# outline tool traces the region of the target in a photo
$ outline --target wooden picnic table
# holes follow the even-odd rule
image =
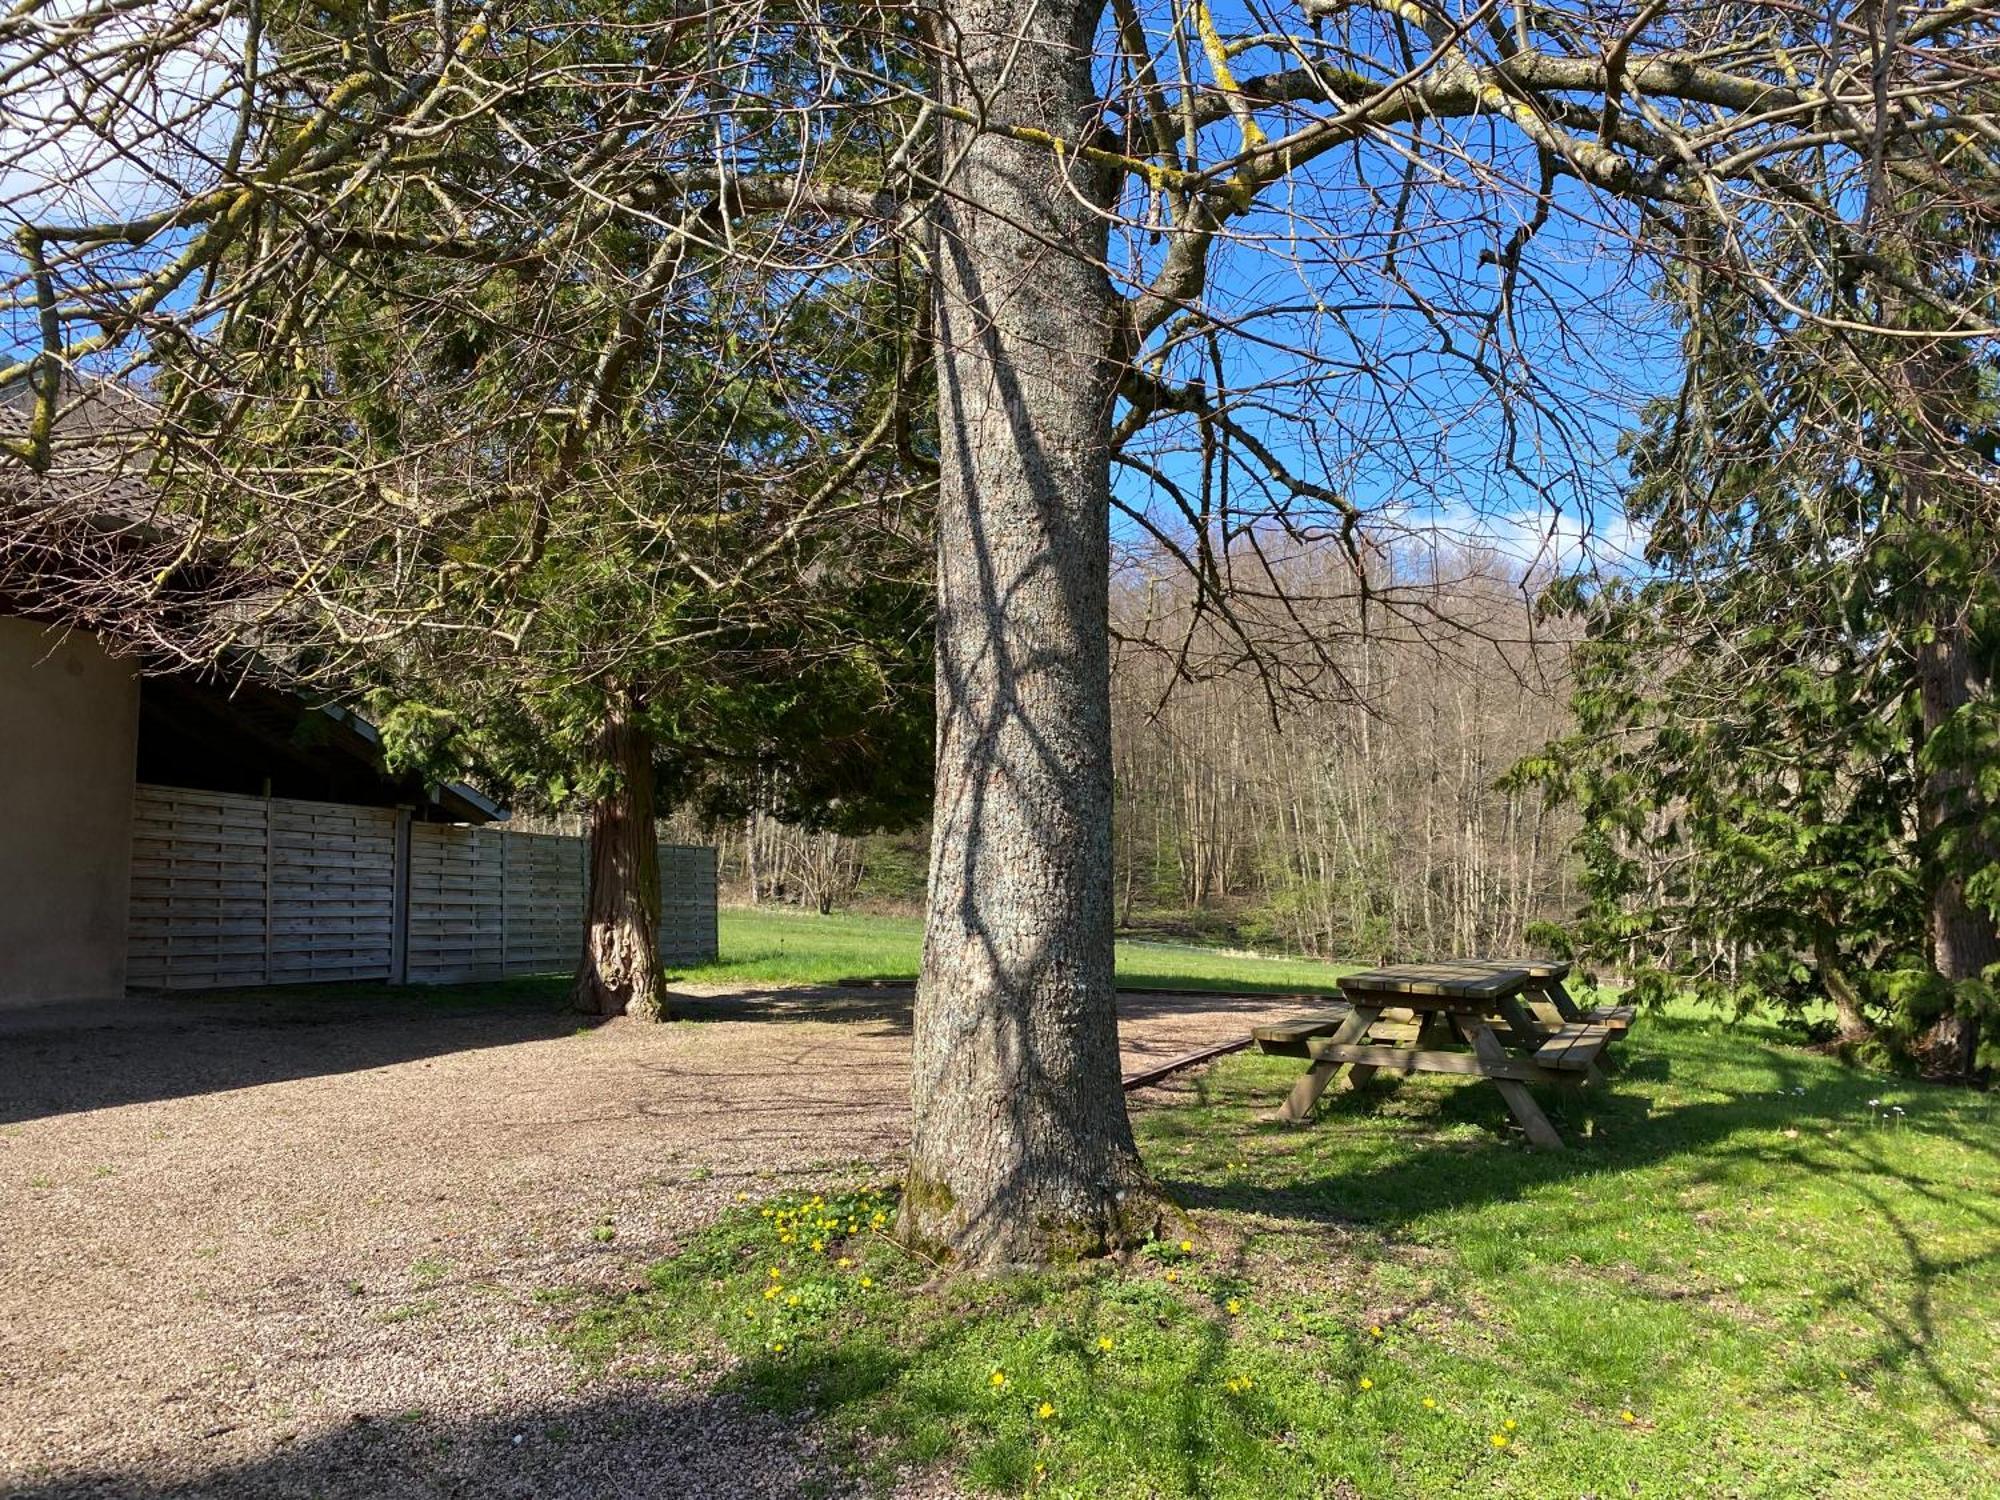
[[[1450,964],[1480,966],[1495,969],[1521,969],[1531,976],[1525,993],[1531,1003],[1554,1013],[1559,1023],[1596,1022],[1622,1032],[1630,1028],[1636,1016],[1636,1008],[1631,1005],[1610,1005],[1585,1009],[1577,1005],[1563,984],[1573,967],[1566,961],[1527,959],[1452,959]]]
[[[1262,1051],[1306,1058],[1310,1064],[1277,1114],[1292,1123],[1303,1122],[1342,1069],[1348,1070],[1350,1087],[1381,1071],[1443,1073],[1482,1077],[1494,1083],[1533,1146],[1561,1150],[1562,1140],[1528,1090],[1528,1084],[1602,1084],[1597,1058],[1618,1027],[1587,1019],[1545,1021],[1524,1004],[1523,994],[1539,982],[1531,969],[1478,959],[1438,964],[1390,966],[1343,976],[1339,981],[1347,1005],[1252,1031]]]

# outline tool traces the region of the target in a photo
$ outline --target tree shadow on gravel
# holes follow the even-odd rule
[[[342,986],[134,997],[102,1002],[0,1007],[0,1125],[286,1081],[356,1072],[466,1052],[558,1039],[602,1022],[568,1009],[566,977],[553,976],[438,987]],[[726,994],[671,995],[674,1019],[685,1023],[827,1023],[865,1028],[873,1035],[909,1036],[912,1004],[909,990],[745,985]],[[1137,994],[1119,995],[1120,1020],[1144,1024],[1199,1015],[1204,1034],[1240,1023],[1244,1032],[1273,1006],[1268,996]],[[1131,1047],[1142,1058],[1182,1050],[1171,1027]]]
[[[259,1456],[195,1471],[157,1472],[145,1467],[56,1474],[25,1482],[0,1480],[0,1500],[445,1500],[566,1500],[566,1496],[629,1500],[831,1496],[856,1492],[834,1463],[787,1423],[727,1394],[656,1395],[628,1389],[587,1401],[551,1403],[456,1423],[423,1415],[376,1417],[298,1439]]]
[[[347,1073],[466,1051],[551,1039],[575,1033],[582,1018],[564,1008],[567,980],[529,979],[450,988],[353,987],[175,994],[104,1001],[0,1007],[0,1124],[296,1079]]]

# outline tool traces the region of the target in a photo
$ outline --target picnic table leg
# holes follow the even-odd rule
[[[1526,1085],[1510,1079],[1490,1079],[1500,1091],[1512,1114],[1521,1125],[1531,1145],[1546,1149],[1559,1150],[1564,1148],[1563,1142],[1538,1105]],[[1506,1052],[1487,1024],[1474,1018],[1458,1021],[1460,1031],[1481,1060],[1490,1063],[1503,1063],[1508,1060]]]
[[[1314,1059],[1307,1071],[1302,1075],[1277,1113],[1276,1119],[1288,1123],[1299,1123],[1307,1119],[1318,1100],[1343,1064],[1328,1060]],[[1335,1043],[1347,1043],[1360,1040],[1379,1015],[1379,1008],[1356,1005],[1329,1040]]]
[[[1351,1091],[1359,1088],[1377,1073],[1378,1069],[1375,1065],[1365,1064],[1349,1064],[1342,1085]],[[1376,1017],[1377,1021],[1386,1016],[1392,1007],[1386,1007],[1377,1011]],[[1358,1042],[1367,1042],[1373,1039],[1365,1032],[1353,1039]]]
[[[1573,1023],[1582,1020],[1582,1012],[1576,1005],[1560,979],[1551,979],[1540,982],[1540,989],[1547,1002],[1557,1013],[1565,1023]]]
[[[1551,1035],[1516,997],[1505,997],[1498,1001],[1498,1009],[1519,1041],[1538,1045]]]
[[[1523,991],[1522,998],[1536,1018],[1551,1027],[1558,1027],[1578,1019],[1573,1003],[1565,1007],[1568,998],[1565,993],[1559,998],[1560,982],[1537,980]]]

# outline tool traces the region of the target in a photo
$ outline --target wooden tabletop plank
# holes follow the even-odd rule
[[[1349,994],[1362,993],[1377,995],[1487,1000],[1519,993],[1533,980],[1529,971],[1519,968],[1497,968],[1481,963],[1399,964],[1342,976],[1337,982]]]
[[[1455,958],[1447,962],[1456,965],[1468,965],[1497,970],[1517,969],[1527,972],[1535,981],[1560,980],[1567,977],[1573,966],[1567,961],[1526,958],[1489,959],[1485,958]]]

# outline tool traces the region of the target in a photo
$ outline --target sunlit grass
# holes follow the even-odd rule
[[[915,980],[923,936],[920,919],[853,914],[823,916],[784,909],[724,908],[720,914],[720,961],[676,970],[681,977],[706,982],[825,984],[851,978],[897,981]],[[1269,959],[1192,945],[1144,941],[1119,942],[1116,961],[1121,985],[1290,991],[1331,990],[1338,974],[1349,968],[1300,960]]]
[[[1262,1120],[1299,1065],[1245,1054],[1203,1076],[1196,1099],[1139,1115],[1146,1160],[1188,1215],[1168,1241],[1130,1263],[995,1280],[941,1278],[889,1242],[890,1185],[828,1183],[822,1205],[749,1199],[651,1274],[648,1291],[593,1303],[570,1332],[588,1367],[643,1368],[670,1353],[705,1352],[728,1387],[761,1405],[823,1420],[856,1465],[879,1476],[936,1463],[976,1490],[1066,1496],[1953,1496],[2000,1493],[2000,1117],[1991,1098],[1852,1072],[1757,1029],[1655,1015],[1630,1038],[1609,1095],[1587,1106],[1548,1101],[1574,1150],[1531,1154],[1519,1145],[1491,1088],[1422,1077],[1337,1096],[1313,1126],[1290,1130]]]

